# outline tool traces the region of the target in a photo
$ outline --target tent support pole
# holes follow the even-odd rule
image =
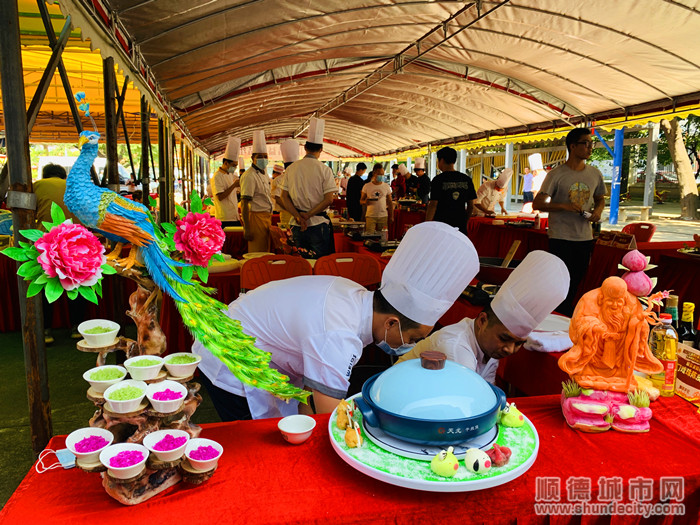
[[[0,18],[3,22],[3,29],[0,33],[0,73],[9,171],[10,181],[10,191],[8,195],[8,206],[12,209],[15,246],[21,240],[26,240],[19,234],[20,230],[34,228],[36,203],[36,197],[32,191],[26,106],[20,40],[18,8],[17,1],[0,2]],[[41,297],[37,295],[27,299],[28,282],[17,276],[22,326],[23,346],[29,410],[32,449],[36,455],[44,449],[52,434],[52,427],[45,345],[43,335],[44,324]]]
[[[149,161],[150,139],[149,132],[150,114],[150,110],[147,102],[145,96],[141,96],[140,102],[141,106],[140,110],[141,124],[141,158],[140,162],[142,189],[142,200],[144,205],[149,206],[150,186]]]

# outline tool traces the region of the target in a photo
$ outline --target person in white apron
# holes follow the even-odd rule
[[[289,377],[291,382],[312,392],[311,398],[317,413],[330,413],[347,392],[352,368],[359,361],[364,347],[374,342],[390,355],[401,355],[430,333],[435,323],[449,308],[479,270],[478,256],[471,242],[456,229],[442,223],[431,222],[417,225],[410,229],[384,271],[380,291],[372,292],[346,278],[330,276],[306,276],[271,282],[241,296],[229,306],[228,316],[240,321],[245,333],[256,338],[256,347],[271,353],[271,365]],[[266,391],[243,384],[197,340],[191,351],[203,357],[199,367],[206,387],[222,420],[253,418],[280,417],[300,412],[309,413],[310,406],[279,400]]]
[[[565,265],[559,258],[543,251],[535,251],[528,254],[513,271],[497,293],[490,305],[474,319],[465,318],[457,323],[445,327],[419,342],[412,350],[401,357],[398,362],[418,358],[424,351],[433,350],[445,353],[448,358],[473,370],[490,383],[494,383],[499,360],[517,352],[525,342],[528,336],[561,302],[567,294],[569,285],[569,274]]]

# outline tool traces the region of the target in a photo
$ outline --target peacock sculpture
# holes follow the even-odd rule
[[[108,259],[117,259],[123,243],[130,243],[132,248],[127,257],[116,262],[128,269],[142,260],[153,282],[173,299],[184,323],[195,337],[230,369],[235,376],[247,384],[266,390],[283,399],[296,399],[304,403],[309,393],[289,384],[286,376],[269,367],[270,354],[255,347],[255,339],[244,334],[239,321],[230,319],[225,313],[227,306],[210,296],[213,290],[195,281],[182,278],[182,268],[190,265],[172,259],[164,239],[164,234],[148,209],[140,203],[125,198],[110,190],[94,185],[90,177],[90,169],[97,155],[100,135],[95,131],[82,131],[78,145],[81,151],[67,178],[64,201],[68,209],[86,226],[104,235],[107,239],[117,242],[116,248],[108,255]]]

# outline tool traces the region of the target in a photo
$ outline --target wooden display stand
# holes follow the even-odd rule
[[[112,411],[103,394],[90,387],[87,392],[87,398],[97,406],[95,413],[89,422],[90,427],[109,429],[114,435],[114,443],[142,443],[145,436],[158,430],[184,430],[192,438],[198,437],[202,428],[189,421],[202,400],[199,383],[192,382],[193,376],[179,378],[170,376],[164,367],[156,377],[145,382],[156,383],[167,379],[179,382],[189,390],[181,405],[172,413],[161,413],[152,408],[146,397],[135,411],[123,414]],[[81,340],[76,344],[79,351],[97,353],[97,366],[104,366],[108,354],[118,350],[124,351],[128,358],[141,355],[161,355],[166,349],[165,337],[158,322],[162,296],[160,290],[147,278],[136,269],[124,270],[115,265],[119,273],[136,281],[139,288],[130,296],[129,303],[131,308],[127,313],[134,321],[137,327],[137,340],[120,337],[111,344],[103,347],[94,347]],[[152,453],[141,473],[129,479],[115,479],[100,462],[88,464],[76,461],[77,466],[87,472],[100,472],[106,492],[116,500],[126,505],[134,505],[147,500],[183,480],[193,484],[199,484],[209,479],[217,468],[204,472],[194,470],[184,456],[174,461],[162,462]]]

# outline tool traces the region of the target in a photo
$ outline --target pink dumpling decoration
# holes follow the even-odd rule
[[[655,285],[650,278],[642,271],[626,272],[621,278],[626,282],[628,291],[632,294],[638,297],[645,297],[649,295]]]
[[[647,259],[642,253],[637,250],[633,250],[624,255],[621,264],[632,272],[637,272],[641,271],[645,269],[647,265]]]

